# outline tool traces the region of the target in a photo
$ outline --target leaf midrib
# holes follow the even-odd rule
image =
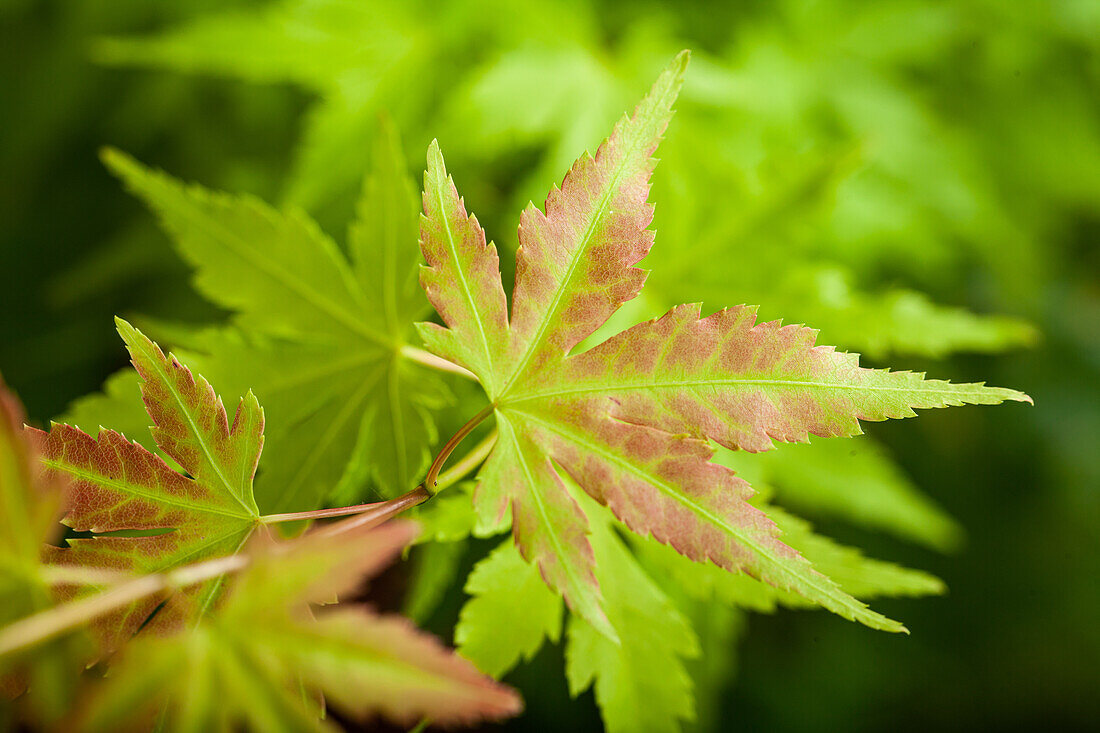
[[[228,228],[206,217],[193,217],[192,225],[205,226],[214,239],[223,241],[230,249],[256,269],[264,271],[271,277],[299,295],[302,299],[318,308],[350,330],[352,333],[384,346],[390,345],[388,339],[365,326],[360,322],[349,316],[335,303],[318,292],[295,279],[292,275],[270,261],[255,254],[244,239],[238,236]],[[342,267],[343,263],[336,259],[337,268]],[[354,299],[356,295],[349,293]]]
[[[611,200],[618,189],[618,184],[638,144],[634,140],[629,153],[625,154],[616,168],[610,184],[606,187],[595,210],[590,217],[580,243],[571,256],[569,266],[561,282],[555,292],[551,306],[544,316],[535,335],[529,340],[523,356],[501,391],[501,399],[504,399],[525,369],[540,345],[550,324],[554,320],[566,292],[571,290],[572,278],[580,261],[587,252],[598,222],[602,221]]]
[[[149,343],[139,339],[139,345],[146,356],[146,360],[158,374],[177,404],[180,411],[185,417],[193,435],[212,469],[226,490],[242,507],[248,516],[253,518],[259,516],[258,509],[251,508],[244,498],[235,491],[212,452],[203,434],[199,428],[170,375],[164,369],[159,354],[150,352]]]
[[[802,380],[757,379],[705,379],[683,380],[660,380],[632,383],[610,383],[601,385],[542,390],[518,396],[503,398],[497,402],[502,406],[558,397],[595,393],[610,394],[621,391],[701,387],[746,386],[808,387],[827,389],[905,393],[916,393],[922,395],[950,397],[961,397],[965,395],[985,395],[1011,400],[995,391],[1000,388],[978,387],[970,389],[928,389],[920,387],[860,385]],[[951,385],[961,387],[966,385]]]

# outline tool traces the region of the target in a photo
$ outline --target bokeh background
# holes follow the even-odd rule
[[[878,634],[819,612],[750,616],[743,640],[720,639],[706,649],[707,660],[735,669],[709,698],[701,717],[725,730],[1096,730],[1100,725],[1100,106],[1100,4],[1094,0],[811,2],[403,2],[164,0],[3,0],[0,4],[0,369],[39,424],[56,416],[126,363],[110,317],[204,324],[226,317],[191,290],[187,272],[150,215],[103,170],[96,151],[111,144],[182,178],[307,209],[332,233],[346,227],[380,112],[396,120],[415,167],[430,138],[438,137],[469,205],[507,253],[523,202],[541,197],[580,152],[593,147],[676,51],[691,47],[695,57],[655,181],[657,241],[650,292],[630,313],[639,319],[672,302],[703,300],[709,309],[744,302],[761,303],[762,314],[821,327],[823,341],[861,352],[867,362],[1023,389],[1037,405],[945,411],[870,429],[908,476],[963,526],[966,539],[942,553],[825,517],[814,517],[824,533],[944,578],[951,590],[945,598],[877,603],[877,609],[907,622],[909,638]],[[508,725],[517,730],[598,728],[592,694],[568,700],[559,648],[551,646],[507,678],[524,691],[529,713]],[[448,637],[463,594],[455,586],[428,620],[435,632]]]

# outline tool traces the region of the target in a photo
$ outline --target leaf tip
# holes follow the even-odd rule
[[[433,138],[428,147],[427,152],[427,159],[428,167],[431,168],[435,165],[443,166],[443,159],[440,146],[437,138]]]
[[[691,49],[683,49],[678,53],[669,66],[669,70],[680,77],[685,73],[691,58]]]
[[[116,315],[114,318],[114,322],[116,330],[125,342],[129,343],[131,338],[137,333],[138,333],[136,328],[122,317]]]
[[[139,165],[136,160],[121,150],[112,146],[101,146],[98,152],[98,156],[101,162],[108,170],[112,174],[117,177],[125,179],[131,177],[135,172]]]

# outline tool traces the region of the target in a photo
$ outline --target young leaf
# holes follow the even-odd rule
[[[495,521],[511,506],[515,539],[525,558],[536,563],[547,583],[563,593],[572,610],[612,640],[617,636],[602,607],[585,515],[564,488],[559,468],[635,532],[652,535],[692,559],[746,573],[873,627],[900,632],[904,627],[868,610],[781,541],[773,522],[747,502],[752,489],[727,469],[711,463],[707,438],[732,449],[767,450],[775,440],[805,441],[809,435],[836,436],[860,433],[859,421],[914,416],[913,408],[1029,399],[1022,393],[975,384],[955,385],[910,373],[859,368],[857,357],[815,345],[813,330],[774,323],[755,324],[754,309],[740,306],[700,319],[698,306],[682,306],[577,355],[569,352],[640,290],[645,273],[633,265],[646,255],[653,240],[648,192],[654,152],[668,122],[688,59],[684,52],[665,71],[631,117],[623,119],[593,157],[583,156],[547,198],[545,214],[531,205],[521,217],[516,281],[509,320],[495,253],[473,217],[468,216],[435,146],[429,149],[420,244],[428,263],[420,281],[446,325],[422,324],[420,332],[431,350],[474,371],[492,402],[500,438],[483,471],[474,502],[483,521]]]
[[[409,725],[426,716],[442,724],[501,718],[519,712],[522,703],[514,692],[478,674],[473,667],[400,618],[379,616],[361,607],[323,608],[311,613],[307,604],[328,601],[335,594],[348,592],[391,560],[416,533],[415,525],[394,523],[369,531],[353,531],[337,536],[308,536],[292,543],[253,550],[253,562],[231,589],[222,608],[193,628],[162,638],[143,637],[127,645],[102,689],[93,696],[83,721],[88,730],[115,730],[120,724],[154,718],[162,711],[169,728],[183,730],[249,729],[286,731],[335,729],[311,708],[303,691],[320,694],[342,713],[361,719],[378,712],[398,724]]]
[[[195,377],[173,355],[165,356],[159,347],[122,319],[116,323],[142,382],[142,391],[156,444],[188,473],[176,473],[164,460],[112,430],[101,430],[96,440],[72,426],[55,424],[49,433],[27,428],[47,475],[72,482],[64,523],[78,531],[95,533],[94,537],[68,540],[69,548],[51,551],[50,560],[61,564],[116,569],[145,574],[238,551],[261,523],[253,492],[252,481],[263,444],[264,413],[251,392],[241,399],[232,424],[220,399],[205,378]],[[161,600],[147,597],[120,613],[99,619],[93,628],[106,650],[112,650],[144,624]],[[217,578],[196,589],[199,609],[205,609],[215,597],[222,583]],[[172,606],[157,621],[168,624]],[[127,530],[130,536],[105,534]]]
[[[556,644],[561,633],[562,600],[542,582],[534,566],[524,561],[513,542],[505,541],[477,565],[467,580],[465,591],[472,597],[463,607],[455,633],[455,641],[460,653],[487,674],[499,678],[521,661],[532,659],[546,638]]]
[[[588,516],[593,519],[591,537],[598,564],[598,576],[605,594],[609,620],[624,643],[616,644],[578,616],[570,616],[566,652],[566,673],[571,694],[577,696],[592,684],[608,733],[638,731],[680,731],[680,721],[694,720],[694,695],[684,662],[700,655],[699,642],[690,624],[654,581],[640,566],[614,531],[605,510],[589,506]]]
[[[445,403],[448,394],[434,374],[410,363],[401,350],[407,333],[428,308],[415,283],[416,197],[393,125],[383,124],[374,149],[374,168],[365,183],[358,218],[349,232],[350,264],[332,240],[301,212],[280,213],[251,197],[214,194],[143,167],[117,151],[106,151],[105,163],[159,214],[184,258],[196,268],[195,287],[211,301],[235,311],[237,329],[206,334],[198,346],[207,354],[197,357],[203,371],[225,388],[253,389],[266,403],[272,459],[257,480],[257,496],[266,512],[315,509],[348,474],[350,480],[373,480],[388,497],[409,489],[425,471],[436,432],[429,410]]]

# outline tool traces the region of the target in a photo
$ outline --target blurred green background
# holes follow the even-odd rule
[[[583,149],[592,150],[676,50],[691,47],[695,57],[654,183],[657,236],[650,287],[624,318],[647,318],[673,302],[702,300],[708,308],[760,302],[762,315],[821,327],[822,341],[863,353],[868,363],[1018,388],[1034,396],[1036,407],[970,408],[869,428],[911,478],[964,526],[966,539],[946,555],[816,516],[823,533],[944,578],[951,590],[943,599],[879,602],[875,608],[908,623],[910,638],[878,634],[819,612],[750,617],[744,643],[712,639],[705,660],[737,667],[701,711],[725,730],[1096,730],[1100,725],[1100,183],[1100,4],[1094,0],[919,2],[453,2],[217,2],[213,0],[3,0],[0,4],[2,131],[0,135],[0,370],[41,424],[126,363],[110,317],[116,314],[203,324],[226,316],[191,291],[187,272],[148,213],[107,174],[96,157],[100,146],[113,145],[185,179],[306,209],[337,234],[348,221],[380,112],[396,120],[415,168],[429,140],[438,137],[466,201],[507,254],[523,202],[541,199]],[[590,693],[569,702],[557,646],[510,675],[529,703],[514,729],[586,729],[600,725]],[[456,586],[429,623],[447,638],[463,595]]]

